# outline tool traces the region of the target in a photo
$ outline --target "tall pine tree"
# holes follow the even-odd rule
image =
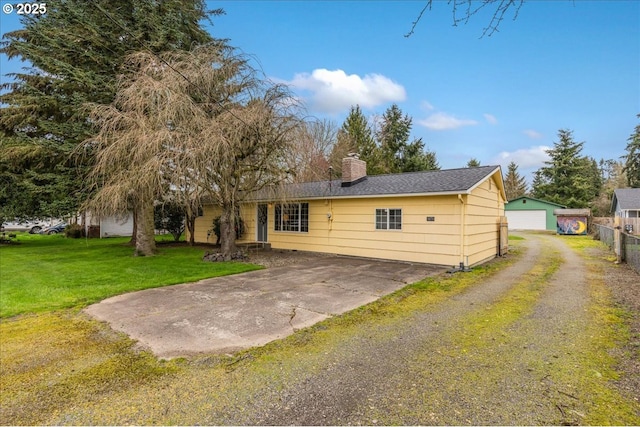
[[[92,156],[83,157],[84,162],[79,164],[73,156],[77,145],[92,134],[84,105],[89,102],[108,104],[114,99],[117,77],[126,54],[147,47],[155,52],[190,49],[192,45],[213,42],[212,37],[199,25],[204,18],[222,13],[221,9],[207,13],[204,0],[168,0],[160,2],[149,0],[68,0],[48,3],[47,13],[39,16],[24,15],[22,19],[23,29],[5,34],[0,50],[10,58],[25,61],[30,65],[24,71],[9,75],[14,81],[2,84],[0,126],[0,182],[3,188],[0,192],[0,216],[9,217],[57,216],[72,212],[87,195],[81,193],[81,182]]]
[[[380,154],[375,142],[372,129],[367,119],[358,105],[351,107],[350,111],[342,126],[338,132],[337,138],[337,142],[334,146],[330,158],[330,162],[333,168],[339,175],[341,170],[341,165],[342,159],[350,153],[357,153],[360,159],[367,162],[367,172],[371,175],[382,173],[380,165]]]
[[[366,162],[368,175],[375,175],[387,173],[395,173],[410,172],[440,169],[435,153],[426,149],[421,138],[417,138],[409,142],[412,120],[408,115],[404,115],[398,106],[394,104],[385,111],[374,132],[366,119],[359,106],[352,107],[338,134],[337,142],[333,149],[331,156],[331,164],[335,171],[340,171],[341,159],[351,152],[358,153],[360,158]]]
[[[527,186],[526,179],[518,173],[518,166],[515,162],[511,161],[508,166],[504,181],[505,191],[508,200],[512,200],[522,196],[526,194],[527,190]]]
[[[412,118],[405,114],[404,116],[398,105],[394,104],[386,110],[381,119],[376,134],[383,170],[387,173],[391,173],[410,172],[428,170],[438,170],[439,166],[436,159],[435,153],[425,150],[424,144],[421,138],[414,139],[411,143],[409,141],[412,125]]]
[[[561,129],[558,133],[559,141],[555,143],[553,148],[547,151],[551,159],[545,162],[546,166],[541,168],[535,173],[532,191],[533,197],[564,205],[573,208],[581,208],[588,207],[590,202],[599,194],[602,184],[601,175],[597,163],[594,159],[580,155],[585,142],[575,142],[571,130]]]
[[[627,154],[621,157],[626,161],[623,170],[626,174],[629,186],[633,188],[640,188],[640,124],[635,127],[634,133],[630,135],[626,148]],[[640,115],[638,115],[639,119]]]

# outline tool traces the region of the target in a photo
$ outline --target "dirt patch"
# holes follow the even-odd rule
[[[615,352],[620,362],[618,369],[622,374],[617,383],[622,392],[636,401],[640,401],[640,274],[626,264],[616,265],[610,262],[606,264],[604,280],[611,292],[611,296],[616,306],[624,311],[629,330],[629,340],[627,344]],[[600,259],[607,256],[606,250],[598,250],[597,254]]]

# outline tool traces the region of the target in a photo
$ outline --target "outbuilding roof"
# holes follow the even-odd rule
[[[565,208],[566,206],[554,202],[550,202],[548,201],[527,196],[521,196],[519,197],[508,201],[508,203],[513,205],[516,202],[520,200],[529,200],[539,202],[545,204],[556,206],[560,208]]]
[[[591,214],[591,210],[587,208],[569,208],[565,209],[555,209],[553,213],[556,216],[590,216]]]
[[[424,195],[468,194],[478,185],[496,172],[500,177],[498,185],[502,193],[504,193],[500,166],[481,166],[477,167],[381,175],[369,176],[365,179],[350,186],[343,186],[340,179],[286,185],[286,198],[292,199],[337,198],[348,198],[377,196]],[[265,191],[257,194],[250,199],[256,201],[264,201],[274,198]]]
[[[623,189],[618,189],[614,190],[614,195],[612,201],[612,211],[615,211],[616,201],[621,210],[640,210],[640,188],[625,188]]]

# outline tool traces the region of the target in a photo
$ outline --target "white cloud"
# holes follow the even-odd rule
[[[435,108],[432,104],[427,101],[422,101],[421,104],[421,108],[425,111],[431,111],[435,109]]]
[[[419,124],[431,130],[449,130],[467,126],[477,125],[477,121],[466,119],[459,119],[452,115],[443,112],[439,112],[431,115],[425,119],[418,121]]]
[[[551,147],[543,145],[538,146],[534,146],[527,148],[518,149],[512,152],[504,151],[499,154],[496,162],[506,167],[506,165],[512,161],[516,163],[521,169],[530,169],[537,168],[544,166],[544,162],[549,160],[549,155],[545,152]]]
[[[286,83],[298,89],[310,92],[309,100],[311,109],[327,113],[338,113],[344,111],[357,104],[364,108],[372,108],[385,103],[402,101],[406,99],[406,92],[403,86],[380,74],[368,74],[363,77],[353,74],[348,75],[342,70],[315,69],[311,74],[305,73],[296,74],[293,80]]]
[[[491,114],[485,113],[483,115],[485,119],[489,124],[496,125],[498,122],[497,118]]]
[[[543,138],[543,135],[540,133],[534,130],[530,129],[527,129],[522,132],[531,139],[539,139]]]

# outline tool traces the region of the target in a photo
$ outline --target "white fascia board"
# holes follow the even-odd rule
[[[423,197],[446,196],[456,196],[459,194],[470,194],[471,190],[438,192],[420,193],[405,193],[383,194],[359,195],[345,195],[341,196],[337,195],[328,195],[308,197],[292,197],[284,200],[294,201],[292,200],[315,200],[338,199],[353,199],[376,198],[387,198],[410,197]],[[267,199],[256,199],[254,200],[245,200],[244,203],[259,203],[278,202],[281,200]]]
[[[485,181],[488,179],[492,179],[491,178],[496,172],[500,172],[501,174],[501,168],[498,166],[484,177],[484,178],[479,181],[468,190],[467,194],[469,194],[479,186]],[[506,194],[504,194],[504,188],[500,188],[500,191],[505,199],[506,201]],[[504,182],[503,185],[504,187]]]

